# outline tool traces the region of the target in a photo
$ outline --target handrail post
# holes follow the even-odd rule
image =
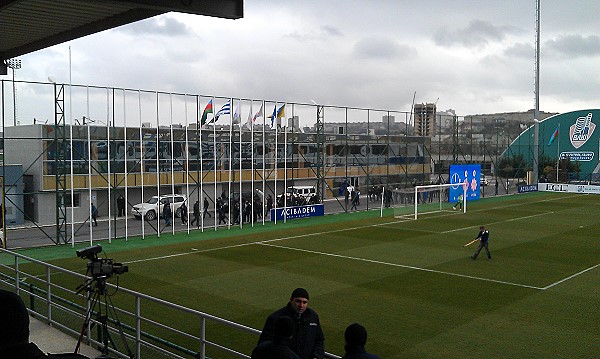
[[[19,265],[18,256],[16,256],[14,257],[15,265],[15,284],[16,294],[20,294],[20,290],[19,285],[20,281],[19,270]]]
[[[46,287],[47,295],[46,293],[47,309],[47,320],[48,324],[52,324],[52,314],[51,316],[52,308],[51,287],[50,267],[46,267]]]
[[[135,332],[136,338],[136,358],[139,359],[141,358],[141,304],[141,300],[139,296],[140,295],[136,295],[136,313],[135,311],[136,319],[136,334]]]
[[[206,357],[206,335],[205,330],[206,332],[206,321],[205,317],[202,317],[201,321],[201,325],[200,340],[201,338],[200,358],[203,359]]]

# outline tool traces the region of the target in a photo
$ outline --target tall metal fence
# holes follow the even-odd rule
[[[349,204],[342,199],[346,188],[358,188],[367,199],[384,187],[400,190],[419,184],[447,182],[450,163],[481,163],[483,172],[495,188],[491,193],[504,193],[525,177],[530,164],[502,161],[510,157],[509,146],[534,121],[528,112],[514,118],[496,117],[457,116],[452,112],[437,111],[428,136],[415,136],[415,119],[424,118],[425,114],[398,111],[223,97],[133,89],[20,81],[13,83],[2,80],[2,169],[8,245],[22,235],[10,231],[20,225],[35,229],[40,240],[30,244],[20,241],[18,246],[70,243],[84,237],[88,240],[166,234],[177,231],[163,226],[159,211],[138,213],[131,211],[137,204],[166,195],[185,195],[190,223],[195,205],[204,211],[204,198],[208,201],[208,214],[199,219],[200,224],[185,230],[215,230],[232,226],[261,225],[270,220],[267,208],[297,205],[291,194],[296,186],[314,186],[318,201],[335,203],[330,212],[349,211]],[[97,229],[92,220],[92,203],[97,210],[100,225]],[[377,205],[366,200],[359,210],[367,210]]]

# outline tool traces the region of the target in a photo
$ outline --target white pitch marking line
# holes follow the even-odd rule
[[[490,223],[485,225],[492,225],[510,222],[524,219],[536,217],[554,213],[555,212],[549,211],[551,212],[545,212],[528,216],[521,217]],[[475,225],[477,226],[472,226],[455,229],[446,231],[440,232],[442,234],[460,231],[473,228],[479,228],[479,225]]]
[[[546,290],[555,286],[571,279],[584,273],[594,269],[600,266],[600,264],[597,264],[593,266],[576,273],[559,281],[558,281],[543,288],[542,289],[542,290]]]
[[[412,266],[405,265],[386,262],[342,255],[322,252],[303,249],[284,246],[275,245],[262,242],[258,242],[257,244],[279,248],[284,249],[299,251],[333,257],[348,259],[391,266],[416,270],[459,277],[484,281],[503,284],[520,287],[539,290],[543,290],[543,288],[516,283],[491,279],[472,276],[436,270]]]

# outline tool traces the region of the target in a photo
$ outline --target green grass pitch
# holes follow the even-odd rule
[[[417,221],[395,219],[389,208],[381,219],[378,211],[349,213],[241,229],[184,233],[102,244],[107,256],[129,265],[129,272],[120,276],[121,286],[259,329],[268,315],[285,304],[293,288],[306,287],[310,294],[310,306],[319,313],[326,339],[326,352],[343,355],[343,332],[347,325],[357,321],[365,326],[369,334],[367,350],[386,358],[596,358],[600,356],[599,338],[600,308],[600,196],[537,192],[529,194],[488,198],[468,203],[468,213],[445,212],[421,216]],[[86,263],[75,257],[74,248],[63,246],[20,251],[26,255],[83,273]],[[209,325],[207,339],[227,343],[244,353],[250,353],[258,337],[247,334],[241,335]],[[475,238],[481,224],[489,229],[492,261],[483,254],[475,261],[469,259],[478,243],[465,248],[464,244]],[[155,313],[158,318],[168,318],[187,330],[194,330],[198,324],[168,313]],[[227,357],[222,353],[211,352],[213,358]],[[119,302],[118,293],[113,300]]]

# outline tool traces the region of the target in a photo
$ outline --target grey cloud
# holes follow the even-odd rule
[[[391,39],[379,37],[371,37],[362,39],[355,43],[353,52],[358,58],[377,59],[412,58],[416,56],[417,50],[413,47],[399,44]]]
[[[570,57],[591,57],[600,55],[600,37],[595,35],[584,37],[580,35],[565,35],[552,40],[545,41],[544,49],[555,55]]]
[[[123,32],[132,33],[136,35],[150,35],[173,36],[179,36],[188,34],[190,30],[185,24],[173,18],[167,17],[162,17],[158,18],[153,18],[138,22],[126,27],[121,28]]]
[[[325,26],[321,26],[321,31],[324,33],[329,36],[343,36],[343,34],[338,28],[328,25],[323,25]]]
[[[492,41],[500,41],[510,34],[520,33],[522,31],[513,26],[496,26],[486,21],[476,20],[472,20],[466,27],[461,29],[451,30],[444,28],[437,30],[433,37],[435,43],[438,45],[447,47],[455,45],[460,45],[471,48],[474,47],[481,47],[486,45]]]
[[[535,54],[534,49],[532,44],[524,43],[517,43],[506,49],[505,48],[504,54],[512,57],[529,58],[529,59],[533,58],[534,54]]]

